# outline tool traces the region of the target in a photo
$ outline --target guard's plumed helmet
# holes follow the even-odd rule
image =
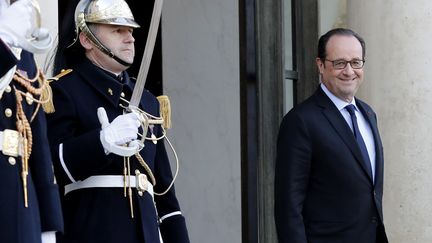
[[[123,0],[81,0],[76,7],[74,17],[75,21],[75,25],[77,36],[80,31],[84,33],[95,45],[98,48],[103,52],[116,60],[123,65],[130,66],[131,64],[122,60],[116,56],[105,46],[101,43],[88,27],[88,24],[103,24],[125,26],[133,28],[138,28],[140,27],[135,21],[132,13],[127,3]]]

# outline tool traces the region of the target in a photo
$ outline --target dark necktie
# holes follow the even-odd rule
[[[355,114],[355,106],[351,104],[345,107],[346,109],[349,113],[351,117],[353,126],[353,132],[360,149],[362,155],[367,169],[368,169],[368,173],[372,176],[372,172],[371,165],[367,149],[364,141],[358,127],[357,118]]]

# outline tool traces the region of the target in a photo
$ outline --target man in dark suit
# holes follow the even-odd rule
[[[383,150],[377,126],[377,117],[369,105],[354,97],[363,80],[363,69],[365,54],[365,42],[359,35],[348,29],[335,29],[328,32],[319,39],[317,63],[321,80],[320,86],[314,94],[302,103],[294,107],[284,118],[281,124],[278,139],[275,184],[275,216],[279,243],[377,243],[388,242],[384,228],[382,209],[383,181]]]

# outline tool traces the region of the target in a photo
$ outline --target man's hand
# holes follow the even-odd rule
[[[120,115],[113,120],[107,127],[103,128],[101,132],[104,138],[108,143],[118,145],[123,145],[137,138],[138,128],[140,125],[137,115],[134,113],[127,113],[129,114]]]
[[[106,112],[104,108],[98,108],[98,117],[102,127],[100,134],[100,139],[103,147],[104,147],[106,154],[113,153],[123,156],[130,156],[138,152],[139,148],[139,143],[132,142],[137,139],[138,135],[138,129],[141,123],[137,114],[132,112],[127,114],[117,116],[110,124],[107,118]],[[128,143],[130,143],[128,147],[124,147]]]

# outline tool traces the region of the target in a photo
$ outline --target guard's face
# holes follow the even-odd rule
[[[328,40],[326,48],[326,60],[322,60],[318,58],[316,60],[322,80],[322,83],[337,97],[350,103],[363,81],[363,68],[357,69],[353,69],[349,63],[348,63],[344,69],[335,69],[331,61],[338,60],[352,61],[353,60],[363,60],[362,47],[359,41],[353,36],[335,35]]]
[[[135,40],[132,35],[133,31],[133,28],[124,26],[108,25],[102,24],[98,24],[94,33],[101,43],[111,50],[115,55],[124,61],[131,63],[133,62],[135,53],[134,44]],[[127,69],[127,67],[119,63],[112,58],[105,54],[93,45],[90,49],[86,47],[87,51],[87,56],[94,62],[103,68],[115,73],[118,73]]]

